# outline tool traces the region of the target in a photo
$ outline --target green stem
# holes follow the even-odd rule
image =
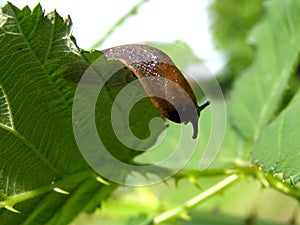
[[[252,166],[248,166],[240,167],[239,166],[232,168],[226,168],[208,169],[203,171],[195,170],[182,170],[175,175],[174,177],[177,181],[181,179],[190,178],[194,178],[194,180],[201,177],[207,177],[227,175],[237,174],[241,176],[249,177],[250,176],[255,177],[259,181],[260,181],[262,185],[266,187],[270,187],[286,195],[288,195],[300,201],[300,190],[298,187],[294,186],[287,182],[285,182],[280,178],[279,178],[272,173],[266,173],[257,166]]]
[[[259,171],[261,172],[261,174],[267,183],[267,187],[269,186],[280,192],[284,194],[292,197],[296,199],[300,202],[300,189],[297,187],[283,181],[279,179],[271,173],[264,173],[263,171]],[[262,183],[264,184],[263,181]]]
[[[134,15],[137,14],[138,9],[145,3],[149,1],[150,0],[142,0],[137,4],[128,12],[124,15],[108,30],[96,43],[91,46],[91,49],[94,49],[102,45],[107,39],[116,29],[117,28],[123,24],[129,17]]]
[[[218,193],[221,192],[230,185],[237,181],[239,177],[238,175],[234,174],[233,174],[210,188],[191,199],[184,203],[184,204],[180,205],[175,208],[168,211],[156,217],[151,221],[147,224],[150,225],[156,225],[169,220],[175,217],[177,217],[196,206],[200,203],[204,201]]]

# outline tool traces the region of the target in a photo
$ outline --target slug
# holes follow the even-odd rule
[[[122,62],[127,68],[133,72],[136,77],[140,80],[143,87],[146,91],[155,107],[167,118],[172,121],[178,123],[186,123],[191,122],[193,126],[194,132],[192,138],[196,139],[198,135],[198,119],[200,115],[200,111],[209,105],[209,101],[198,107],[196,98],[189,84],[185,78],[169,57],[162,51],[150,46],[135,44],[131,44],[129,45],[123,45],[110,48],[101,51],[107,59],[116,59]],[[148,79],[141,79],[143,78],[150,78]]]

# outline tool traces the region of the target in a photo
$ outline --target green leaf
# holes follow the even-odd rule
[[[88,64],[84,62],[74,44],[70,40],[70,23],[64,24],[63,20],[55,13],[48,15],[52,19],[44,18],[42,9],[38,6],[31,13],[27,7],[21,11],[9,3],[2,9],[1,16],[2,24],[0,45],[5,47],[1,49],[1,72],[0,81],[5,98],[10,110],[10,117],[15,129],[0,129],[1,144],[2,186],[2,191],[8,196],[38,187],[42,184],[53,182],[62,177],[67,170],[71,174],[75,169],[75,160],[83,170],[87,167],[76,148],[76,144],[71,132],[71,114],[72,91],[75,86],[67,86],[67,81],[61,78],[61,74],[72,60]],[[73,149],[73,151],[64,151],[65,148]],[[65,35],[65,39],[60,38]]]
[[[249,140],[255,140],[259,137],[260,131],[271,119],[279,105],[284,91],[286,90],[288,82],[298,58],[300,47],[298,43],[300,38],[300,30],[299,15],[300,5],[299,1],[290,0],[286,1],[275,0],[268,3],[266,16],[256,28],[252,34],[256,50],[255,59],[253,63],[242,75],[237,81],[234,86],[231,96],[229,111],[232,123],[240,135]]]
[[[300,89],[297,94],[292,101],[288,106],[273,122],[263,129],[260,137],[257,142],[252,155],[252,161],[257,162],[267,171],[273,170],[274,173],[283,173],[283,179],[290,178],[292,183],[297,183],[300,178],[300,138],[299,140],[300,133],[299,129],[300,125]]]
[[[72,109],[73,99],[78,82],[89,66],[102,55],[99,51],[86,52],[78,48],[71,33],[72,22],[70,18],[62,19],[55,11],[45,16],[40,4],[31,11],[28,7],[20,10],[9,2],[0,10],[0,149],[0,224],[20,224],[67,224],[83,210],[91,212],[106,198],[113,192],[118,185],[112,182],[103,182],[83,158],[79,150],[73,133],[72,118]],[[116,74],[118,85],[107,86],[99,97],[96,110],[96,119],[100,136],[105,136],[108,149],[124,161],[131,162],[136,153],[117,142],[113,131],[108,111],[119,90],[128,83],[127,76],[135,79],[128,70],[124,69]],[[130,128],[143,139],[150,134],[146,128],[151,117],[159,114],[150,101],[146,99],[133,111]],[[150,141],[156,140],[155,135]]]

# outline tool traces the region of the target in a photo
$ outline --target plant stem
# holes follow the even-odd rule
[[[276,176],[271,172],[267,173],[255,165],[251,166],[248,166],[228,168],[224,168],[208,169],[203,171],[195,170],[188,170],[184,169],[178,172],[174,177],[177,183],[180,179],[185,179],[191,177],[195,179],[202,177],[208,177],[224,175],[228,175],[237,174],[243,177],[253,177],[257,179],[266,188],[270,187],[284,194],[292,197],[299,201],[300,201],[300,189],[296,186],[292,185],[289,183],[284,181],[280,178]]]
[[[123,24],[129,17],[135,15],[140,7],[145,3],[149,1],[150,0],[142,0],[137,4],[128,12],[124,15],[108,30],[96,43],[91,46],[91,49],[94,49],[102,45],[107,39],[116,29],[117,28]]]
[[[175,217],[177,217],[181,214],[182,214],[198,205],[198,204],[222,191],[230,185],[234,183],[234,182],[238,180],[239,176],[235,174],[233,174],[210,188],[191,199],[184,203],[184,204],[180,205],[175,208],[168,211],[156,217],[147,224],[148,225],[156,225],[171,219]]]
[[[269,186],[280,192],[281,192],[286,195],[288,195],[296,199],[300,202],[300,189],[297,187],[283,181],[274,176],[272,173],[267,173],[261,172],[263,177],[267,182],[268,186],[267,187]],[[265,184],[262,182],[261,182],[261,183]]]

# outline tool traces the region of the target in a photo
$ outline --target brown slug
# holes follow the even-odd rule
[[[147,45],[132,44],[128,45],[123,45],[110,48],[101,51],[107,59],[116,59],[121,61],[128,69],[132,71],[139,80],[146,91],[155,107],[165,116],[170,120],[177,123],[186,123],[191,122],[194,128],[193,139],[197,138],[198,134],[198,119],[200,115],[200,111],[209,105],[209,101],[200,106],[197,105],[196,98],[189,84],[185,78],[169,57],[162,51]],[[141,79],[143,78],[149,78],[147,79]]]

